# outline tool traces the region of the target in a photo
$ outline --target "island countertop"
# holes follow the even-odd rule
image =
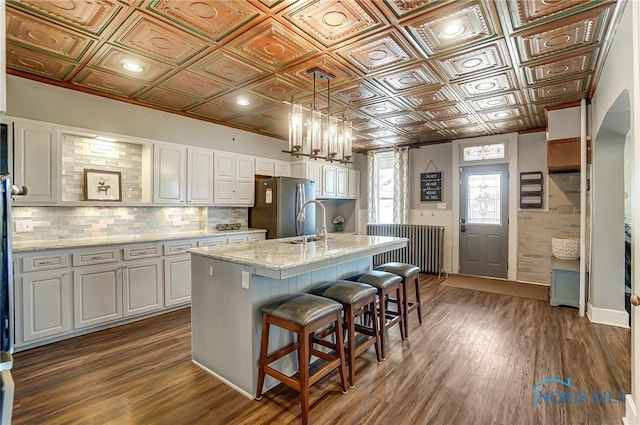
[[[266,240],[242,244],[195,248],[188,251],[195,255],[199,255],[218,260],[254,267],[253,274],[281,279],[301,274],[316,269],[325,267],[329,264],[337,264],[367,255],[373,255],[391,250],[402,248],[406,246],[408,239],[394,237],[359,235],[346,235],[331,233],[325,241],[310,242],[306,244],[298,243],[290,243],[300,237]]]

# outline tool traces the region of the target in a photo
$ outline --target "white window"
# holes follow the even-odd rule
[[[376,207],[377,217],[376,223],[393,223],[394,193],[394,157],[393,152],[381,152],[376,155],[375,171],[377,175],[377,187],[373,189],[377,191],[377,203]]]
[[[480,145],[466,146],[462,148],[462,162],[464,162],[504,159],[506,156],[506,145],[505,142],[495,143]]]

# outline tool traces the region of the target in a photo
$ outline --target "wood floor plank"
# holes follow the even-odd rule
[[[398,330],[391,329],[387,359],[378,365],[372,349],[356,360],[356,388],[342,395],[337,374],[331,374],[317,383],[310,391],[310,422],[317,425],[453,424],[478,425],[619,425],[625,405],[592,403],[577,404],[549,403],[534,405],[532,386],[552,376],[571,381],[579,390],[630,391],[630,331],[589,323],[588,319],[576,317],[576,309],[552,306],[543,301],[443,286],[436,276],[422,275],[420,280],[423,302],[423,325],[419,326],[415,313],[410,316],[410,338],[402,344]],[[295,392],[281,385],[266,393],[262,401],[248,400],[191,363],[189,308],[157,317],[15,354],[13,376],[16,382],[14,424],[178,425],[185,424],[244,424],[249,425],[298,424],[300,420],[299,400]]]

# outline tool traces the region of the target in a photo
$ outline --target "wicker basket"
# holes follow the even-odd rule
[[[579,258],[580,248],[580,238],[576,237],[552,237],[552,252],[555,257],[559,259],[566,260],[575,260]]]

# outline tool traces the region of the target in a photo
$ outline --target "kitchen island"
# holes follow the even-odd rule
[[[307,291],[318,284],[331,280],[343,278],[355,273],[371,269],[373,255],[405,247],[408,239],[391,237],[356,235],[330,234],[326,241],[300,243],[299,238],[268,240],[245,244],[197,248],[190,250],[192,259],[192,358],[193,362],[249,398],[255,396],[261,331],[260,307],[283,295]],[[270,335],[270,352],[292,342],[290,334],[274,327]],[[297,371],[297,359],[293,353],[275,364],[281,371],[290,375]],[[267,376],[265,391],[279,382]]]

